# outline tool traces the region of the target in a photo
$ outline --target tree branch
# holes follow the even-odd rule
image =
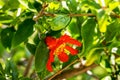
[[[95,18],[95,15],[91,13],[87,14],[67,14],[71,17],[75,17],[86,16],[94,16]]]
[[[77,59],[71,63],[64,68],[60,70],[48,79],[46,80],[51,80],[58,75],[61,74],[61,73],[72,65],[81,60],[79,59]]]
[[[35,21],[37,21],[39,18],[40,17],[44,14],[45,8],[49,5],[45,3],[44,3],[42,7],[42,8],[38,14],[35,18],[32,19]]]
[[[94,64],[92,65],[87,67],[83,66],[77,69],[72,69],[64,71],[60,74],[53,77],[52,79],[50,78],[47,80],[59,80],[72,77],[73,76],[77,76],[75,75],[81,74],[89,70],[90,70],[95,67],[99,65],[96,64]]]
[[[32,64],[33,58],[34,60],[34,56],[32,55],[29,60],[24,73],[24,77],[28,75],[30,68]]]

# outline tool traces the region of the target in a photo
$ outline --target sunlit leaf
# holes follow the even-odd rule
[[[102,10],[98,12],[100,13],[97,14],[98,23],[100,32],[106,32],[108,23],[108,17],[105,12],[105,11]]]
[[[94,48],[90,50],[86,56],[86,62],[85,66],[89,66],[95,62],[95,61],[100,59],[101,58],[97,56],[100,56],[102,49],[98,48]]]
[[[119,1],[113,1],[109,3],[109,8],[112,10],[119,6],[120,5]]]
[[[36,12],[36,9],[35,11],[34,6],[29,2],[31,1],[25,0],[18,0],[21,4],[23,7],[23,9],[28,9],[33,12]]]
[[[19,3],[18,0],[13,1],[15,0],[6,0],[4,5],[2,9],[4,10],[13,9],[17,9],[19,7]]]
[[[60,4],[56,2],[50,2],[48,7],[51,9],[56,10],[60,7]]]
[[[66,27],[70,21],[70,17],[65,15],[56,15],[56,17],[52,19],[51,23],[50,21],[51,28],[54,32],[55,31],[62,29]]]
[[[82,28],[81,29],[81,33],[83,41],[83,51],[82,51],[84,55],[86,55],[90,49],[94,46],[93,43],[93,39],[94,41],[93,37],[95,36],[95,31],[96,23],[94,19],[87,19],[83,24]]]
[[[68,28],[68,30],[74,38],[78,38],[80,35],[80,26],[77,25],[76,22],[77,24],[77,19],[76,18],[72,18],[71,22],[70,23],[67,28]]]
[[[100,9],[101,8],[99,4],[94,1],[86,0],[82,2],[82,6],[85,5],[86,5],[93,9]]]

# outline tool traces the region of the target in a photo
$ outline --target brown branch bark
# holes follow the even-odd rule
[[[91,13],[87,14],[67,14],[71,17],[75,17],[86,16],[91,16],[95,17],[95,15]]]
[[[32,64],[32,62],[34,58],[34,56],[32,55],[29,60],[24,73],[24,77],[26,77],[28,74]]]
[[[45,79],[48,80],[58,80],[65,79],[75,76],[79,74],[81,74],[89,70],[90,70],[95,67],[99,65],[96,64],[94,64],[92,65],[87,67],[83,66],[79,67],[81,68],[75,69],[71,69],[63,71],[62,73],[57,75],[52,78]]]
[[[71,66],[72,65],[81,60],[79,59],[77,59],[62,69],[60,70],[49,78],[48,80],[50,80],[56,76],[60,74],[65,70]]]
[[[35,18],[32,19],[35,21],[37,21],[39,18],[40,17],[44,14],[45,8],[49,5],[45,3],[44,3],[42,7],[42,8],[38,14]]]
[[[55,14],[44,12],[41,11],[36,18],[32,19],[35,21],[37,21],[39,18],[40,17],[44,15],[46,16],[55,17],[56,14]],[[87,16],[96,17],[96,15],[91,13],[87,14],[83,14],[85,13],[81,14],[66,14],[71,17],[76,17]],[[115,14],[111,13],[110,15],[111,17],[120,18],[120,15],[113,13]]]

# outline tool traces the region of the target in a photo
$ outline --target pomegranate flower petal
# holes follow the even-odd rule
[[[69,58],[67,54],[63,52],[61,53],[59,53],[58,57],[60,61],[65,62],[67,62]]]
[[[73,47],[68,46],[64,47],[69,51],[70,51],[71,55],[76,55],[78,52],[78,50],[71,48]]]

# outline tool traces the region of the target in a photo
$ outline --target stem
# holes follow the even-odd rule
[[[24,77],[26,77],[28,74],[30,70],[32,63],[32,62],[34,58],[34,56],[32,55],[29,60],[24,73]]]
[[[42,9],[37,16],[37,17],[36,17],[32,20],[36,21],[40,18],[39,17],[44,16],[42,15],[53,17],[55,17],[56,14],[48,13],[44,12],[44,9]],[[91,13],[87,14],[82,13],[84,14],[66,14],[71,17],[75,17],[88,16],[96,17],[97,16]],[[114,14],[116,13],[111,13],[110,15],[111,17],[120,18],[120,15]]]
[[[86,16],[95,16],[95,15],[90,13],[88,14],[67,14],[71,17],[75,17]]]
[[[44,3],[42,8],[38,14],[35,18],[32,19],[35,21],[37,21],[39,18],[40,17],[44,14],[45,8],[49,5],[45,3]]]

